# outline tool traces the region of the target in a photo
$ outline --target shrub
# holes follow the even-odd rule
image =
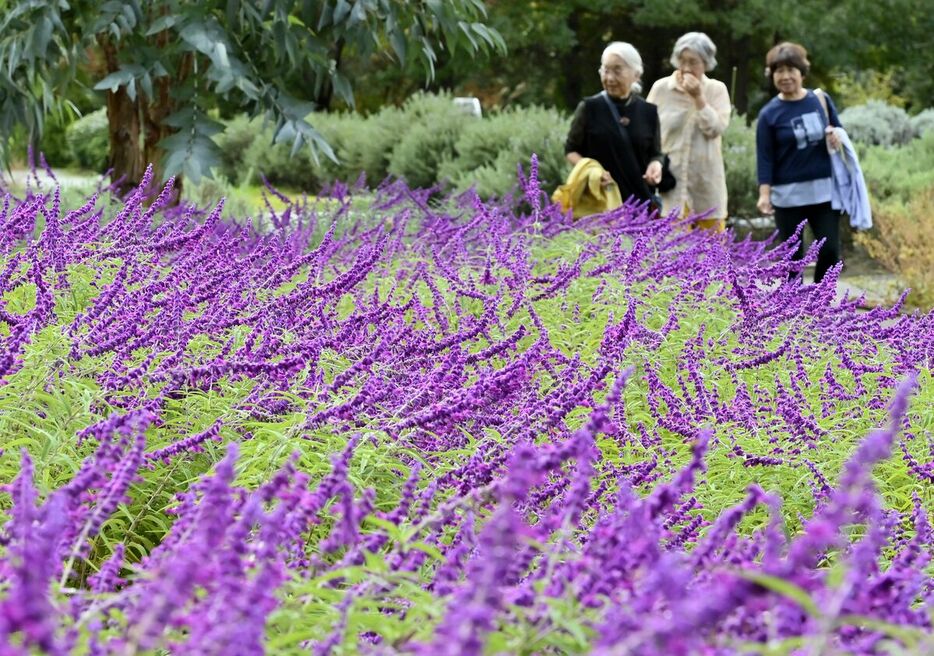
[[[730,124],[722,137],[722,144],[728,199],[728,212],[731,217],[753,217],[759,214],[756,205],[758,197],[757,186],[756,163],[755,122],[748,126],[745,117],[741,115],[732,116]]]
[[[251,166],[247,153],[254,141],[266,139],[267,144],[271,139],[271,132],[264,129],[263,122],[261,118],[251,118],[245,115],[239,115],[226,123],[225,130],[214,138],[221,151],[221,166],[214,172],[235,184],[244,184],[252,177]]]
[[[255,212],[255,208],[244,198],[239,187],[231,183],[223,173],[215,172],[212,178],[202,177],[197,184],[186,183],[183,188],[183,195],[185,200],[200,208],[213,208],[221,196],[226,200],[221,215],[225,218],[231,218],[238,219],[248,217]]]
[[[442,163],[454,157],[454,146],[461,132],[469,122],[481,120],[467,115],[453,104],[451,95],[447,93],[435,95],[420,93],[411,97],[402,107],[408,127],[401,135],[392,152],[388,169],[389,173],[404,179],[409,185],[417,187],[430,187],[439,181],[438,173]]]
[[[292,143],[291,139],[278,143],[273,143],[273,130],[271,125],[264,125],[260,119],[254,119],[250,124],[255,127],[256,136],[246,148],[243,154],[243,172],[237,179],[242,183],[259,183],[264,175],[273,185],[304,191],[317,191],[324,184],[337,178],[341,172],[340,164],[332,162],[322,153],[318,152],[318,162],[315,163],[309,148],[304,146],[292,156]],[[341,148],[341,140],[345,125],[350,118],[346,115],[319,113],[309,119],[337,154]]]
[[[910,118],[910,120],[913,132],[916,137],[920,137],[934,128],[934,108],[929,108]]]
[[[856,234],[857,241],[865,246],[869,255],[898,276],[903,284],[912,290],[906,301],[911,305],[926,309],[934,307],[934,249],[929,248],[934,241],[934,182],[931,185],[917,193],[906,203],[893,199],[874,205],[874,228],[869,234]],[[934,131],[927,134],[934,137]]]
[[[322,185],[336,180],[355,181],[362,171],[371,185],[375,186],[389,175],[388,167],[393,147],[412,124],[411,118],[398,107],[387,107],[368,118],[354,113],[315,114],[309,119],[330,144],[339,161],[335,163],[321,153],[316,165],[306,147],[291,158],[291,143],[273,144],[273,129],[260,118],[236,117],[227,123],[227,129],[214,139],[224,153],[218,173],[235,184],[254,184],[260,182],[263,175],[274,184],[307,191],[317,191]]]
[[[109,143],[108,122],[106,108],[100,108],[71,123],[65,130],[65,139],[75,165],[101,173],[107,169],[109,152]]]
[[[389,168],[394,146],[398,143],[400,138],[411,126],[411,117],[400,108],[393,106],[386,106],[376,113],[367,117],[357,117],[353,124],[353,128],[344,140],[339,156],[344,165],[354,179],[362,172],[371,186],[376,186],[390,175]]]
[[[860,313],[855,302],[834,303],[834,275],[815,287],[787,280],[789,250],[730,243],[705,231],[690,232],[632,207],[572,223],[553,209],[528,214],[523,203],[441,203],[428,210],[400,184],[344,202],[291,202],[289,222],[231,223],[181,207],[146,206],[140,193],[105,209],[98,199],[73,216],[80,230],[44,221],[51,198],[10,199],[0,225],[0,335],[4,349],[0,367],[0,572],[0,642],[5,653],[270,653],[491,654],[933,654],[930,626],[931,460],[929,437],[934,399],[931,314]]]
[[[41,152],[48,164],[53,167],[72,167],[78,164],[75,159],[66,136],[69,125],[74,119],[70,111],[62,111],[50,114],[45,120],[42,137],[37,148],[37,152]]]
[[[879,145],[887,147],[906,144],[915,136],[908,114],[901,108],[892,106],[878,100],[871,100],[865,104],[848,108],[840,113],[840,120],[853,140],[858,143],[873,145]]]
[[[503,196],[517,183],[517,165],[521,163],[527,165],[533,152],[539,157],[539,179],[543,189],[552,190],[564,181],[569,168],[565,159],[563,146],[569,125],[569,117],[554,109],[532,107],[528,108],[511,108],[466,125],[454,146],[456,157],[443,163],[439,172],[441,179],[448,181],[457,191],[463,191],[473,186],[482,197]]]
[[[834,75],[834,97],[838,104],[847,107],[862,105],[870,101],[881,101],[891,106],[903,108],[906,103],[906,99],[896,94],[894,90],[897,85],[894,70],[889,70],[884,72],[870,69],[857,71],[842,72]]]
[[[320,186],[320,181],[315,175],[310,154],[306,148],[300,149],[295,155],[291,155],[291,144],[273,144],[273,131],[267,126],[248,147],[245,153],[245,161],[248,165],[243,182],[258,183],[264,175],[272,185],[302,190],[312,190]]]
[[[342,112],[325,114],[315,117],[315,125],[332,147],[338,160],[335,162],[322,155],[316,168],[316,174],[323,183],[331,183],[337,180],[353,182],[366,170],[363,166],[371,164],[366,157],[372,154],[373,159],[379,159],[376,150],[385,147],[385,143],[371,142],[369,151],[365,147],[366,140],[376,132],[371,125],[373,120],[354,113]],[[367,174],[367,179],[374,186],[386,178],[385,167],[381,173],[377,167],[372,171],[373,177]],[[366,154],[362,161],[359,157],[360,152]]]
[[[906,145],[896,148],[875,147],[861,148],[861,165],[868,185],[871,198],[880,201],[888,198],[906,204],[912,197],[926,188],[934,184],[934,131],[929,130],[921,137],[913,140]]]

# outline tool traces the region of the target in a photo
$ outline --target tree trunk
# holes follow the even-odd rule
[[[116,91],[108,91],[106,97],[109,134],[109,165],[112,180],[120,193],[128,191],[139,184],[145,170],[140,141],[141,135],[140,114],[138,101],[130,98],[125,87],[120,86]],[[119,67],[116,48],[109,39],[103,38],[100,42],[104,56],[107,74],[117,71]]]
[[[165,119],[175,110],[174,102],[170,95],[170,84],[174,81],[166,76],[155,79],[153,88],[154,98],[145,106],[144,119],[144,146],[143,161],[153,166],[153,186],[161,187],[165,176],[164,161],[166,151],[159,145],[162,139],[176,131],[164,123]],[[176,192],[175,199],[180,198],[183,182],[181,175],[176,175],[174,186]]]

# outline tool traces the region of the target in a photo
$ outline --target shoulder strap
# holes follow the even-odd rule
[[[623,151],[623,155],[632,168],[633,171],[640,172],[640,167],[636,158],[634,148],[628,130],[624,128],[621,122],[621,118],[617,107],[609,97],[606,91],[602,91],[600,95],[603,99],[608,107],[622,139],[625,144]],[[636,184],[642,184],[645,189],[651,193],[646,182],[640,177]],[[633,181],[629,181],[631,187]],[[624,175],[627,172],[623,171]]]
[[[624,129],[621,123],[621,117],[616,106],[609,97],[606,91],[602,91],[600,94],[608,107],[623,140],[629,143],[630,139],[628,131]]]
[[[814,89],[814,93],[817,97],[823,110],[824,117],[827,125],[830,125],[830,120],[826,96],[821,89],[817,88],[818,89]]]

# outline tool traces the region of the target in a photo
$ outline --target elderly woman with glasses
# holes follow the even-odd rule
[[[666,211],[677,209],[684,216],[710,211],[705,218],[694,221],[693,227],[719,231],[723,231],[727,212],[727,192],[721,142],[721,136],[728,126],[731,113],[731,104],[726,85],[705,75],[716,66],[716,46],[705,33],[689,31],[675,42],[670,61],[675,70],[671,75],[655,81],[647,97],[647,101],[657,105],[661,129],[661,147],[670,159],[670,169],[677,182],[675,188],[660,195]]]
[[[651,189],[661,182],[663,157],[660,147],[660,135],[657,109],[638,96],[643,68],[641,56],[630,43],[614,42],[606,47],[601,57],[600,78],[604,91],[581,100],[575,112],[565,146],[566,159],[575,166],[584,156],[598,161],[606,171],[603,181],[605,185],[616,184],[623,199],[634,197],[641,201],[651,201],[653,197]]]

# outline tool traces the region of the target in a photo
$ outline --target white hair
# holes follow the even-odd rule
[[[637,81],[633,84],[632,89],[637,93],[641,92],[642,86],[639,82],[643,73],[643,64],[642,59],[638,51],[634,46],[627,42],[615,41],[606,46],[601,56],[601,68],[604,64],[609,56],[615,55],[622,59],[626,66],[634,70]]]
[[[676,42],[669,61],[674,68],[679,68],[678,60],[684,50],[691,50],[699,55],[704,63],[705,71],[709,71],[716,67],[716,47],[712,40],[704,33],[700,32],[688,32],[681,36]]]

